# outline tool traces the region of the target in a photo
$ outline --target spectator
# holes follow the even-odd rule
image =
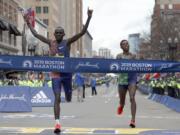
[[[92,96],[95,95],[97,95],[96,86],[96,79],[95,78],[91,78],[91,84],[92,92]]]
[[[78,72],[75,76],[75,84],[77,87],[77,101],[79,102],[83,102],[83,86],[84,82],[83,84],[83,78],[81,74],[79,73]]]
[[[86,79],[84,75],[83,77],[83,98],[85,98],[85,90],[86,86],[85,83]]]

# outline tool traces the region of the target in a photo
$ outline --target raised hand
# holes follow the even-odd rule
[[[89,6],[88,9],[88,13],[87,11],[88,17],[92,17],[93,10],[89,9]]]
[[[91,19],[93,11],[94,10],[90,10],[88,6],[88,10],[87,13],[88,17],[86,23],[80,33],[79,33],[68,39],[68,43],[67,43],[69,46],[74,42],[76,41],[85,34],[89,25],[89,23]]]

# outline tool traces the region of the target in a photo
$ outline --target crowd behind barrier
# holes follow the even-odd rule
[[[47,72],[46,78],[45,75],[41,72],[27,72],[27,74],[23,74],[23,77],[11,78],[12,79],[2,78],[0,80],[0,112],[27,112],[32,111],[32,107],[44,107],[53,106],[54,102],[54,97],[52,89],[52,83]],[[100,85],[112,79],[110,76],[104,76],[102,77],[95,77],[97,80],[97,84]],[[90,82],[92,75],[87,77],[85,77],[86,87],[90,87]],[[62,92],[61,102],[65,102],[65,98],[63,93]],[[73,80],[73,90],[76,90],[76,86]],[[27,101],[27,103],[22,102],[24,101],[19,100],[22,96],[26,102]],[[20,90],[22,95],[17,95],[17,94]],[[11,102],[15,103],[12,108],[11,103]],[[31,99],[29,100],[25,99],[28,97]],[[25,93],[29,90],[29,94]],[[23,96],[26,95],[25,97]],[[27,106],[28,103],[28,108]]]
[[[35,72],[29,71],[31,72],[26,72],[26,74],[18,74],[21,76],[16,76],[15,78],[11,78],[3,77],[5,78],[0,78],[0,86],[21,86],[38,87],[43,87],[45,86],[52,87],[51,77],[50,77],[48,72]],[[109,75],[103,74],[85,74],[87,73],[83,74],[82,75],[85,81],[85,85],[86,87],[90,87],[91,78],[96,78],[97,85],[105,84],[108,80],[109,83],[113,77]],[[76,87],[74,83],[75,75],[76,73],[73,74],[73,79],[72,83],[74,88]]]
[[[142,77],[139,82],[138,87],[139,90],[143,93],[148,95],[148,94],[150,95],[149,98],[150,99],[159,103],[163,104],[169,108],[174,110],[178,112],[180,112],[180,77],[178,74],[177,76],[173,74],[168,75],[168,74],[164,76],[160,76],[157,78],[153,78],[149,79],[145,78]]]
[[[42,87],[46,86],[51,87],[51,81],[50,80],[45,82],[41,80],[33,79],[35,80],[25,80],[11,79],[2,79],[4,80],[0,80],[0,86],[22,86],[37,87]]]
[[[148,94],[150,93],[154,94],[165,95],[175,98],[180,99],[180,77],[178,73],[178,75],[170,74],[168,74],[164,75],[166,76],[162,75],[157,78],[153,78],[149,79],[145,78],[142,77],[139,82],[138,86],[140,90],[144,93]]]
[[[34,106],[52,106],[54,101],[53,96],[52,90],[51,89],[52,85],[51,80],[47,79],[45,79],[42,75],[35,77],[31,72],[26,79],[16,79],[18,78],[10,79],[0,79],[0,88],[2,89],[11,86],[18,89],[21,87],[29,87],[31,92],[31,98],[32,96],[31,102],[34,101],[32,104]],[[146,94],[157,95],[162,95],[158,98],[166,97],[170,97],[179,101],[180,103],[180,74],[176,74],[170,73],[165,75],[163,74],[157,77],[151,77],[147,79],[147,77],[144,77],[141,73],[139,76],[140,80],[139,78],[138,88],[142,93]],[[96,81],[97,85],[106,84],[106,82],[110,81],[113,79],[110,77],[105,76],[107,77],[104,77],[96,78]],[[90,78],[86,77],[86,87],[90,86],[89,82]],[[77,89],[75,85],[73,85],[73,89]],[[51,95],[51,98],[47,97],[47,95]],[[156,95],[156,99],[159,97]],[[162,101],[160,100],[156,100],[157,101]],[[61,100],[64,101],[64,99]],[[49,92],[51,93],[46,93]]]

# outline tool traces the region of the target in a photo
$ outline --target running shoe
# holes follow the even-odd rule
[[[120,105],[117,110],[117,114],[120,115],[123,113],[123,107]]]
[[[136,127],[135,122],[136,121],[131,120],[130,124],[128,125],[132,128],[135,128]]]
[[[54,133],[56,133],[56,134],[61,132],[61,125],[60,124],[56,124],[55,126]]]

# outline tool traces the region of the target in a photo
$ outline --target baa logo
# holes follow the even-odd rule
[[[119,66],[118,63],[114,63],[110,65],[110,70],[113,71],[118,71],[119,70]]]
[[[26,67],[31,68],[32,66],[32,62],[29,60],[27,60],[23,62],[23,67]]]

